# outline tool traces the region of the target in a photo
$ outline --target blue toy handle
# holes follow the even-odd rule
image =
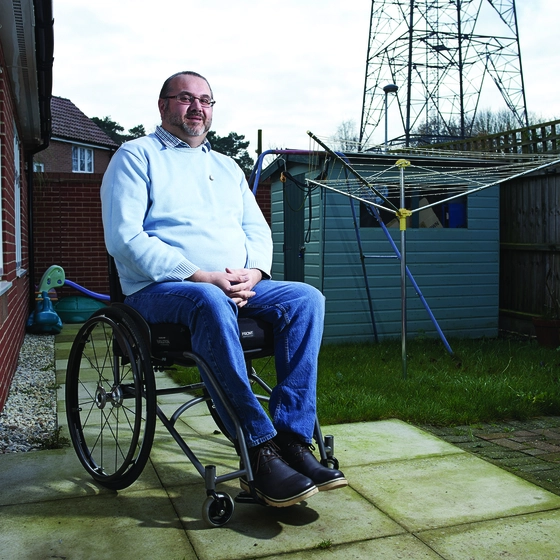
[[[110,301],[110,296],[91,291],[72,281],[66,279],[65,284],[70,286],[95,299],[106,301]]]
[[[74,288],[88,296],[103,301],[110,301],[110,296],[108,295],[93,292],[74,282],[65,278],[65,273],[62,267],[58,265],[52,265],[46,270],[41,279],[39,286],[39,293],[47,292],[51,289],[58,287],[61,287],[66,284]]]

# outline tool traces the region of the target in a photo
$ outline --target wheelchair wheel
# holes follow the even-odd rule
[[[234,510],[234,502],[228,494],[224,493],[219,493],[214,496],[208,496],[205,501],[202,508],[202,516],[204,521],[212,527],[220,527],[226,524],[232,517]]]
[[[156,405],[155,382],[148,346],[139,328],[125,311],[111,306],[98,311],[83,325],[74,341],[68,362],[66,377],[66,406],[68,426],[74,448],[83,466],[96,481],[105,487],[116,490],[125,488],[134,482],[141,473],[148,459],[153,441],[156,421]]]

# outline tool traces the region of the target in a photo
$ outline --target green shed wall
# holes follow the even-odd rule
[[[408,229],[406,250],[407,264],[439,325],[446,337],[492,337],[498,334],[499,273],[499,187],[493,187],[468,197],[468,229]],[[321,289],[326,298],[325,343],[373,340],[373,332],[359,250],[349,198],[325,189],[317,189],[311,194],[312,208],[311,233],[305,252],[305,281]],[[360,228],[364,255],[382,256],[365,259],[368,280],[372,296],[375,322],[379,339],[401,337],[401,306],[400,263],[381,228]],[[284,257],[283,252],[283,184],[279,181],[272,181],[272,225],[274,245],[273,277],[283,278]],[[408,336],[438,336],[434,325],[409,280],[407,286]],[[300,165],[289,169],[292,175],[308,172],[309,167]],[[391,228],[391,236],[400,249],[400,230]],[[309,209],[306,205],[303,209],[307,229]],[[359,215],[359,205],[356,201],[355,208]]]

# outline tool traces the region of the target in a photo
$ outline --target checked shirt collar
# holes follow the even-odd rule
[[[154,133],[162,143],[165,146],[169,148],[185,148],[192,149],[188,144],[166,130],[160,126],[157,126]],[[206,140],[202,145],[202,150],[208,152],[212,149],[210,143]]]

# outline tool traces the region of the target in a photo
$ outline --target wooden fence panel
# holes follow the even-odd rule
[[[560,299],[560,169],[554,169],[505,183],[501,186],[500,197],[500,313],[511,318],[528,320],[533,316],[551,315],[555,310],[555,301]]]
[[[526,127],[490,135],[476,137],[431,145],[434,148],[449,150],[509,153],[513,154],[520,153],[542,153],[546,152],[557,153],[559,148],[560,140],[560,120],[555,120]]]

